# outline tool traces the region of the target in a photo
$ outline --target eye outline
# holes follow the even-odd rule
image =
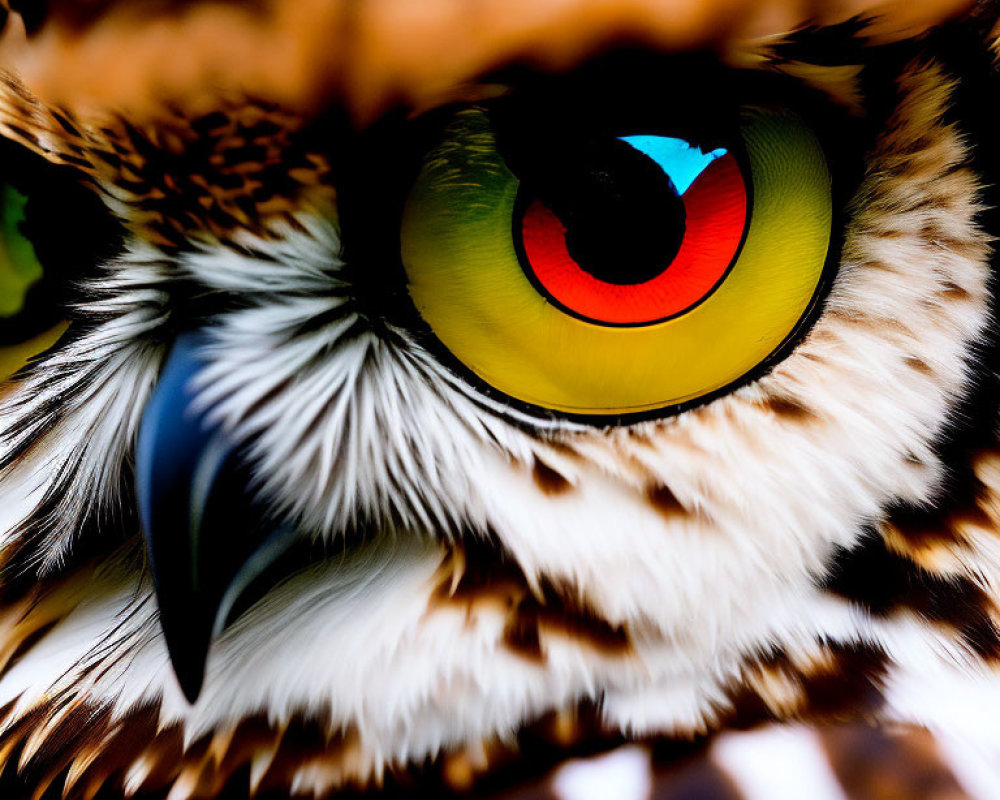
[[[724,271],[711,287],[694,302],[667,316],[639,322],[613,322],[593,319],[567,306],[555,297],[528,266],[530,260],[524,250],[522,220],[528,203],[535,199],[524,182],[520,182],[511,221],[513,246],[520,266],[524,274],[535,290],[553,306],[568,315],[584,323],[612,328],[641,328],[660,324],[689,313],[708,300],[728,279],[739,259],[751,228],[754,210],[754,182],[746,176],[751,175],[749,159],[744,143],[738,134],[732,134],[726,142],[727,148],[734,157],[740,170],[746,195],[746,214],[739,242],[735,251]],[[643,131],[642,135],[678,136],[676,131]]]
[[[447,348],[415,308],[411,324],[417,343],[458,379],[461,386],[470,390],[467,395],[494,411],[499,408],[510,423],[520,427],[525,426],[525,417],[542,422],[578,425],[586,429],[600,429],[612,427],[626,427],[653,421],[664,421],[711,403],[765,377],[778,364],[785,360],[812,329],[821,316],[838,271],[843,249],[842,229],[845,215],[841,209],[834,207],[832,233],[825,261],[812,296],[796,324],[770,354],[734,381],[690,400],[653,409],[605,414],[571,412],[542,406],[523,401],[496,388],[476,373]]]
[[[459,386],[467,397],[493,412],[498,412],[514,427],[529,428],[528,420],[537,421],[539,427],[578,426],[583,429],[603,429],[613,427],[627,427],[649,422],[664,421],[709,404],[765,377],[778,364],[784,361],[812,329],[821,316],[839,267],[843,242],[842,237],[831,238],[828,255],[813,295],[797,324],[771,353],[737,379],[717,389],[681,403],[631,412],[603,414],[570,412],[529,403],[507,394],[488,383],[451,352],[435,334],[428,323],[415,310],[407,324],[412,339],[458,380],[451,385]],[[834,225],[839,223],[839,212],[834,209]]]
[[[428,294],[428,288],[430,284],[433,292],[434,274],[440,271],[432,266],[435,260],[434,255],[429,256],[424,253],[416,263],[432,264],[429,272],[417,267],[416,276],[431,276],[427,280],[421,279],[419,290],[413,287],[414,273],[409,272],[409,268],[404,268],[407,276],[408,290],[414,311],[421,321],[421,329],[427,333],[427,337],[424,337],[424,343],[433,342],[434,346],[430,347],[438,358],[448,365],[451,371],[459,375],[479,393],[485,395],[488,399],[498,403],[504,403],[521,412],[538,417],[558,418],[588,424],[592,426],[605,427],[611,424],[629,424],[638,421],[663,418],[673,416],[686,410],[704,404],[721,396],[732,392],[739,387],[753,381],[757,380],[772,368],[774,364],[788,355],[792,347],[799,342],[814,323],[822,306],[822,302],[828,294],[833,275],[836,271],[835,267],[839,262],[840,248],[841,244],[840,233],[842,229],[842,218],[839,212],[842,207],[838,204],[839,192],[835,191],[835,183],[827,146],[815,129],[811,119],[802,114],[796,109],[789,108],[783,104],[776,104],[772,102],[744,102],[739,105],[741,118],[765,120],[798,119],[798,125],[812,143],[806,150],[808,154],[810,147],[816,148],[812,151],[820,159],[819,163],[824,164],[822,174],[817,173],[818,183],[810,179],[808,185],[816,186],[825,185],[826,189],[815,189],[827,198],[823,201],[822,212],[826,222],[818,231],[821,238],[816,240],[818,247],[822,249],[822,257],[819,251],[815,252],[816,261],[811,261],[809,267],[803,267],[812,276],[804,287],[807,291],[796,300],[797,314],[789,314],[786,318],[789,322],[781,324],[774,332],[782,337],[773,339],[774,345],[768,350],[762,350],[766,354],[762,356],[753,356],[752,359],[747,359],[749,366],[745,367],[737,367],[740,371],[729,381],[720,385],[716,388],[705,390],[698,388],[682,399],[660,404],[655,401],[636,403],[633,408],[623,407],[622,401],[617,400],[609,400],[607,406],[603,407],[595,403],[593,408],[588,408],[584,406],[581,395],[581,405],[576,407],[557,398],[551,406],[544,402],[535,402],[529,393],[530,389],[525,389],[524,394],[529,394],[527,398],[520,396],[510,391],[512,387],[515,392],[519,391],[517,383],[510,385],[512,379],[509,372],[505,375],[503,371],[509,369],[502,366],[504,362],[502,356],[495,354],[497,358],[502,358],[499,362],[501,371],[499,375],[491,377],[489,370],[484,371],[483,362],[477,362],[475,356],[469,357],[468,347],[460,347],[457,351],[453,351],[449,345],[453,346],[464,339],[465,334],[456,331],[451,323],[447,323],[452,330],[444,329],[448,335],[442,337],[426,316],[427,311],[420,311],[420,294],[424,297],[425,301],[436,294]],[[465,131],[470,131],[469,135],[476,137],[482,129],[476,123],[472,123],[472,128],[466,128],[462,121],[456,116],[453,124],[459,132],[458,138],[452,139],[447,136],[439,140],[439,145],[445,148],[444,153],[451,152],[451,146],[460,147],[461,137]],[[593,328],[606,328],[619,329],[623,327],[637,329],[657,327],[651,324],[622,326],[610,326],[602,324],[596,324],[592,321],[585,318],[581,320],[578,315],[565,315],[560,309],[557,313],[561,316],[568,316],[574,323]],[[544,305],[550,305],[547,294],[539,294],[537,287],[532,283],[527,282],[527,278],[520,262],[515,262],[514,266],[502,267],[498,269],[515,269],[521,279],[525,280],[525,284],[536,297],[542,300]],[[473,140],[469,152],[474,160],[470,164],[470,169],[485,169],[485,174],[490,175],[494,174],[489,166],[483,166],[483,162],[479,160],[481,156],[477,155],[479,144]],[[458,106],[458,112],[467,119],[465,112],[474,114],[478,113],[482,117],[489,116],[485,109],[479,104],[473,104]],[[425,184],[421,192],[431,192],[433,197],[436,192],[448,191],[448,187],[451,183],[450,179],[440,184],[436,184],[432,178],[429,183]],[[430,211],[431,226],[428,230],[433,231],[436,225],[448,225],[447,220],[451,214],[441,217],[439,212]],[[477,181],[471,176],[459,176],[454,185],[459,188],[477,186]],[[432,171],[444,169],[446,175],[452,174],[443,166],[432,166],[438,164],[433,149],[427,153],[432,159],[425,162]],[[479,332],[474,334],[477,339],[486,335],[481,331],[482,321],[479,317],[468,317],[467,312],[463,312],[466,319],[473,320],[474,329]],[[400,242],[408,241],[419,246],[421,251],[425,251],[425,246],[418,245],[422,241],[433,241],[433,239],[428,240],[420,235],[418,239],[414,236],[410,238],[401,237]],[[779,177],[767,179],[768,184],[772,187],[767,194],[772,196],[775,186],[785,185],[783,180]],[[435,301],[435,318],[441,319],[442,309],[447,309],[447,303],[441,305],[441,301]],[[512,221],[508,225],[507,241],[511,243],[511,253],[513,256],[513,239],[510,225],[514,224],[513,220],[517,216],[512,214]],[[494,158],[502,163],[506,160],[502,150],[496,149],[492,150]],[[760,247],[754,251],[751,263],[760,263]],[[513,343],[516,348],[519,341],[523,347],[526,340],[516,335]],[[450,299],[452,303],[462,299],[461,295],[467,291],[459,288],[459,295]],[[537,364],[531,367],[532,370],[540,370],[546,375],[551,375],[551,372],[545,373],[544,368]],[[413,207],[418,220],[421,213],[422,204]],[[404,230],[415,225],[423,225],[419,222],[411,222],[403,224]],[[696,321],[692,323],[695,327],[695,331],[699,327],[704,327],[704,317],[701,322]],[[627,352],[628,342],[623,341],[618,344],[623,348],[621,352]],[[801,168],[808,169],[808,161],[809,157],[807,154],[805,162],[801,162]],[[510,174],[510,182],[521,180],[516,174]],[[451,238],[448,234],[442,232],[444,242],[451,242]],[[738,307],[729,309],[729,313],[740,313]],[[479,200],[473,200],[475,208],[485,207],[480,205]],[[760,139],[759,134],[754,137],[758,142],[757,147],[764,140]],[[745,282],[748,273],[744,272],[740,283]],[[461,325],[460,321],[463,315],[459,314],[455,324]],[[649,345],[648,339],[645,344],[640,339],[639,343],[640,347]],[[787,262],[791,264],[789,268],[795,271],[795,262]],[[633,366],[626,369],[634,372],[636,368],[633,361]],[[733,296],[730,292],[729,300],[720,302],[732,302]],[[773,217],[768,216],[761,219],[773,221]],[[749,333],[756,339],[756,333],[751,329]],[[507,201],[512,208],[514,197]],[[773,227],[773,222],[765,222],[764,225]],[[696,306],[691,306],[685,310],[689,313]],[[489,380],[492,377],[499,379],[500,383]],[[504,171],[510,172],[509,166],[504,165]],[[470,224],[474,226],[483,224],[475,221]],[[706,295],[706,300],[713,295],[712,291]],[[761,166],[755,160],[753,163],[756,168]],[[473,297],[469,299],[474,303],[479,302]],[[495,348],[492,343],[486,352]],[[686,313],[682,313],[674,316],[684,317]],[[462,286],[465,282],[460,280],[458,286]],[[405,254],[400,261],[406,262]],[[444,314],[445,321],[449,318],[448,314]],[[569,391],[564,385],[563,392]],[[765,122],[765,127],[773,123]],[[771,235],[775,236],[775,231],[771,230]],[[544,386],[547,378],[542,378]],[[464,356],[458,354],[464,350]],[[463,212],[459,212],[458,220]],[[560,374],[556,371],[555,378]],[[466,197],[464,202],[470,202]],[[487,317],[492,315],[487,311]],[[784,333],[779,328],[785,328]],[[732,140],[726,139],[727,144]],[[748,269],[755,269],[749,265]],[[488,128],[491,132],[492,137],[492,128]],[[508,385],[503,385],[506,380]],[[749,146],[749,140],[745,144]],[[474,220],[480,219],[474,216]],[[418,226],[417,231],[422,230]],[[786,329],[785,324],[790,325]],[[767,341],[766,337],[761,341]],[[432,260],[427,262],[428,257]],[[777,175],[783,174],[779,171]],[[792,186],[797,184],[786,184]],[[750,230],[749,225],[746,230]],[[406,249],[404,244],[404,254]],[[783,246],[779,244],[779,248]],[[446,272],[448,268],[444,268]],[[727,377],[723,374],[723,378]]]
[[[723,92],[722,99],[709,105],[709,119],[726,122],[716,108],[758,106],[795,113],[811,129],[826,159],[830,174],[830,230],[825,257],[811,296],[795,324],[770,353],[731,382],[693,398],[661,407],[602,413],[551,408],[521,400],[491,385],[448,349],[421,314],[408,290],[406,273],[400,257],[400,224],[403,206],[426,154],[438,143],[449,119],[472,104],[490,109],[499,103],[520,105],[521,94],[533,95],[538,85],[563,85],[564,76],[526,70],[488,76],[483,93],[474,99],[451,101],[407,115],[404,109],[382,117],[376,125],[354,134],[349,147],[357,156],[337,169],[338,203],[343,224],[346,270],[354,290],[352,302],[373,327],[421,351],[450,376],[448,384],[484,409],[518,427],[554,430],[561,428],[598,429],[667,419],[708,404],[764,377],[789,356],[822,316],[841,263],[847,222],[853,217],[852,203],[865,171],[866,157],[883,128],[880,116],[860,115],[832,101],[829,93],[781,71],[724,66],[708,53],[689,57],[645,51],[638,54],[642,64],[665,64],[664,74],[690,75],[692,66],[711,66],[711,74],[698,80],[697,97]],[[583,65],[592,73],[576,86],[577,97],[591,96],[578,91],[592,85],[595,74],[606,85],[633,73],[633,51],[626,52],[624,64],[589,61]],[[667,133],[716,147],[718,126],[691,125],[683,116],[671,118]],[[870,78],[873,85],[891,88],[879,71]],[[374,172],[388,182],[378,186],[370,179]],[[360,264],[380,263],[378,269],[359,269]],[[566,75],[576,82],[578,68]],[[520,111],[515,117],[530,122]],[[655,133],[656,127],[642,128]]]

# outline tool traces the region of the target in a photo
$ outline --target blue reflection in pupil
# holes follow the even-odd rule
[[[654,161],[670,178],[679,194],[683,195],[694,181],[701,175],[710,164],[728,153],[725,148],[719,148],[706,153],[696,146],[685,140],[676,138],[650,135],[638,135],[618,138]]]

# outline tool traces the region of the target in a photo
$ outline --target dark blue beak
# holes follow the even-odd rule
[[[214,638],[226,627],[244,594],[288,550],[298,533],[292,526],[271,524],[249,493],[250,475],[237,447],[222,430],[193,409],[192,380],[205,363],[206,332],[196,331],[178,336],[141,420],[136,453],[136,487],[142,532],[151,563],[161,625],[174,671],[185,695],[193,704],[202,688],[209,649]]]

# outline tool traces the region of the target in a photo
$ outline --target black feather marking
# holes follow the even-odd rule
[[[879,618],[910,610],[929,622],[945,625],[957,631],[970,649],[983,658],[1000,659],[1000,634],[990,615],[991,601],[985,591],[968,579],[960,576],[941,576],[928,572],[909,559],[890,551],[880,536],[870,530],[862,545],[850,551],[839,547],[833,559],[833,566],[821,588],[847,599]]]

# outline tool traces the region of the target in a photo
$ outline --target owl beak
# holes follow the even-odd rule
[[[286,552],[297,534],[293,527],[269,525],[249,493],[250,477],[231,438],[194,403],[193,379],[204,365],[208,336],[202,331],[181,334],[175,342],[141,420],[136,453],[136,489],[143,536],[151,564],[161,626],[176,677],[189,702],[194,703],[201,692],[210,645],[227,624],[244,591]]]

